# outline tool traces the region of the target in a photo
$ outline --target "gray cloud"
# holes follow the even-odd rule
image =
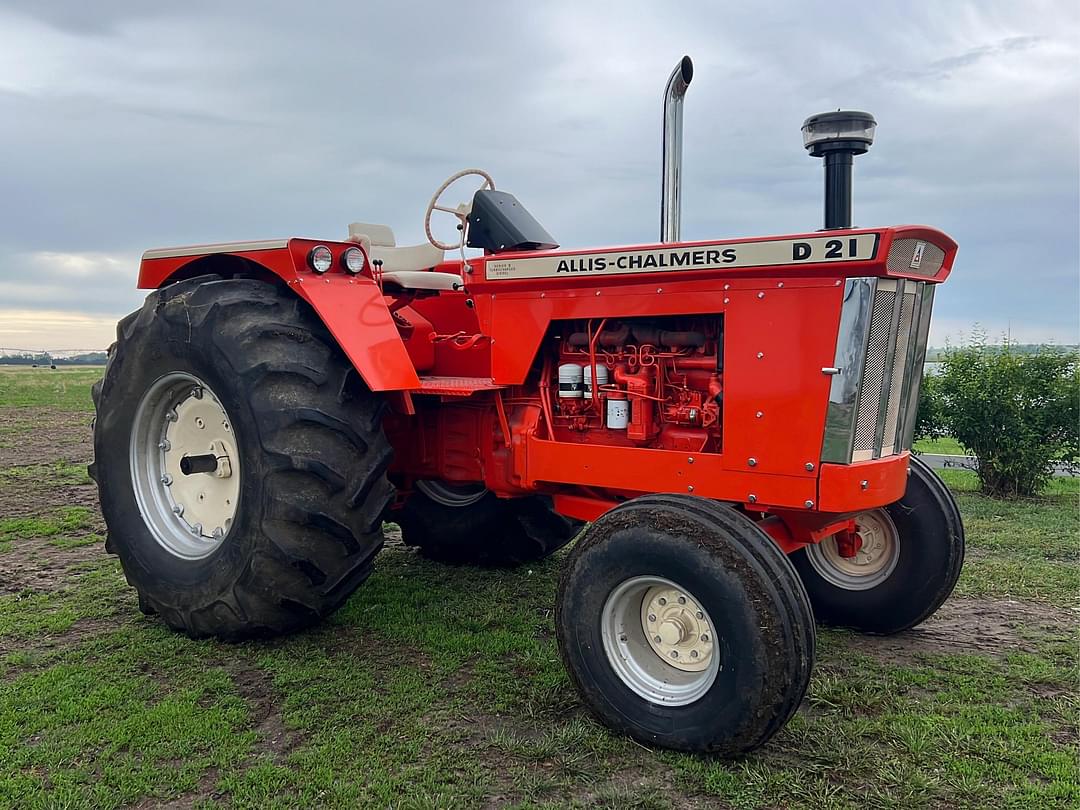
[[[1078,159],[1078,11],[1069,3],[832,3],[828,15],[789,0],[747,6],[571,3],[359,4],[103,2],[89,5],[0,1],[0,181],[0,309],[47,309],[118,317],[141,300],[133,288],[138,253],[165,244],[296,235],[337,236],[353,218],[389,222],[403,241],[422,241],[420,213],[436,183],[467,164],[488,167],[566,246],[650,242],[657,232],[659,90],[669,68],[684,51],[694,56],[697,71],[686,109],[684,238],[705,238],[812,230],[821,224],[821,168],[801,150],[798,127],[807,114],[841,106],[873,110],[880,122],[878,142],[857,168],[856,213],[861,225],[922,221],[945,229],[962,245],[956,272],[937,298],[937,336],[979,323],[1018,335],[1077,340],[1080,186]]]

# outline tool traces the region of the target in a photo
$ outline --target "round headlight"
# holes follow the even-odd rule
[[[318,273],[325,273],[332,267],[332,254],[329,248],[325,246],[319,245],[312,248],[308,256],[308,262],[312,270]]]
[[[350,247],[345,250],[341,258],[341,263],[344,269],[350,273],[357,274],[361,272],[365,267],[366,261],[363,251],[355,247]]]

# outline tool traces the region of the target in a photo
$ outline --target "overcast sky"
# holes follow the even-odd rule
[[[285,236],[341,237],[351,219],[388,223],[402,244],[423,241],[422,210],[435,186],[459,167],[484,166],[567,247],[650,242],[657,239],[660,93],[667,74],[684,52],[697,67],[685,110],[683,239],[706,239],[807,231],[821,227],[822,169],[801,147],[799,128],[806,115],[840,107],[870,110],[879,122],[877,142],[856,167],[855,220],[861,226],[924,222],[947,231],[961,244],[953,277],[938,293],[932,342],[954,341],[975,324],[1023,341],[1078,341],[1080,185],[1080,4],[1073,2],[653,2],[299,3],[0,0],[0,347],[105,348],[116,321],[144,297],[134,288],[139,254],[147,247]]]

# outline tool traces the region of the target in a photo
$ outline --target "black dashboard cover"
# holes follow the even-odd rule
[[[471,212],[468,217],[468,246],[483,249],[491,253],[556,249],[559,245],[537,220],[510,193],[482,188],[476,192],[473,199]]]

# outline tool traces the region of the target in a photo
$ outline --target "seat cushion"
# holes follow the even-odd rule
[[[383,286],[386,291],[392,293],[395,289],[408,290],[434,291],[438,292],[459,290],[464,286],[460,275],[449,273],[417,271],[388,271],[383,273],[381,277]]]

